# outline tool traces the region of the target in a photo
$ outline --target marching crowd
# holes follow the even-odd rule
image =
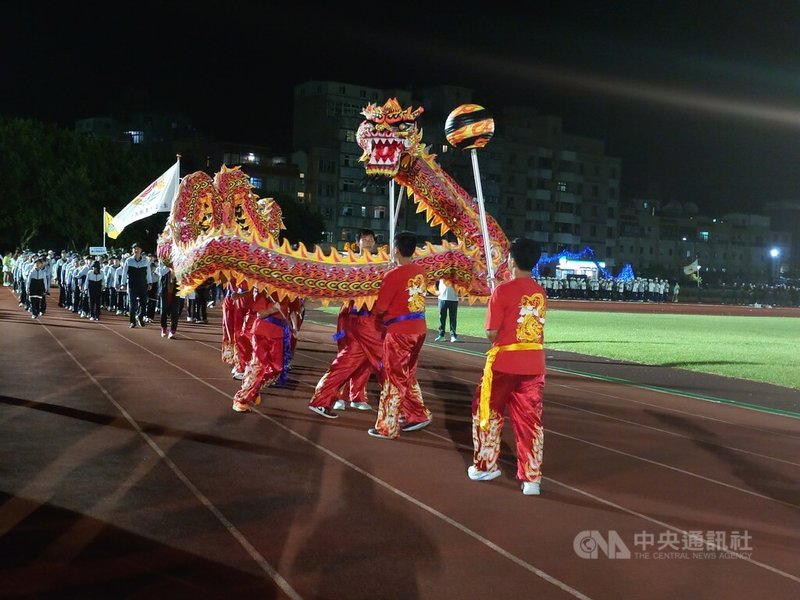
[[[179,317],[186,304],[186,321],[207,324],[207,304],[211,302],[216,289],[214,282],[200,286],[185,300],[179,296],[174,272],[152,255],[144,255],[140,244],[134,244],[130,252],[119,255],[91,256],[62,251],[57,258],[54,251],[7,253],[3,260],[3,285],[12,288],[19,301],[19,305],[31,313],[31,319],[38,319],[47,312],[49,298],[57,294],[57,305],[91,321],[100,321],[102,311],[129,317],[131,328],[142,327],[156,319],[156,312],[160,313],[162,337],[174,338]]]
[[[671,285],[667,280],[655,278],[607,279],[593,279],[581,276],[568,276],[564,278],[548,277],[540,277],[539,281],[546,291],[549,299],[572,299],[614,301],[647,302],[677,302],[680,291],[680,287],[678,283]]]

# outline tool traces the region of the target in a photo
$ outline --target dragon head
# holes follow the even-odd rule
[[[360,160],[365,164],[365,171],[368,176],[394,177],[399,171],[402,155],[412,153],[421,146],[422,131],[417,128],[416,120],[423,111],[422,106],[412,111],[411,106],[403,109],[395,98],[390,98],[383,106],[371,103],[361,112],[365,119],[359,126],[356,136],[356,141],[364,152]]]

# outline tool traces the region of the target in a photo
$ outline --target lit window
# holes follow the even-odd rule
[[[560,180],[557,184],[557,188],[559,192],[566,192],[567,190],[567,183]]]
[[[709,232],[705,231],[700,231],[699,234],[699,238],[700,240],[705,242],[709,241]]]
[[[298,191],[297,193],[297,197],[301,199],[305,198],[305,193],[302,191]]]
[[[131,140],[133,144],[142,144],[144,136],[144,131],[127,131],[126,134],[131,136]]]
[[[253,163],[257,163],[255,154],[251,152],[246,155],[246,162]]]
[[[257,189],[259,189],[263,188],[263,179],[261,178],[254,177],[250,176],[250,182],[253,187]]]
[[[373,207],[373,218],[378,219],[385,219],[386,217],[386,207],[384,206],[375,206],[377,207]]]
[[[305,174],[301,172],[299,175],[300,180],[305,178]]]

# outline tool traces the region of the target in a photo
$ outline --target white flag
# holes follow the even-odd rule
[[[700,268],[700,266],[697,259],[690,264],[684,267],[684,273],[687,275],[698,272]]]
[[[177,160],[176,163],[140,193],[112,219],[112,225],[118,235],[130,223],[140,220],[157,212],[170,212],[178,189],[180,164]]]

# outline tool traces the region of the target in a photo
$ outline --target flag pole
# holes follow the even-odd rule
[[[102,218],[103,244],[104,249],[106,245],[106,207],[104,206],[103,209]]]

